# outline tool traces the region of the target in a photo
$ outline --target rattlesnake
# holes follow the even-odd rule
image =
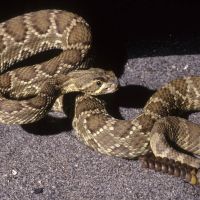
[[[0,111],[0,122],[8,124],[21,124],[33,122],[42,118],[52,107],[56,99],[62,94],[70,92],[77,91],[87,93],[84,95],[78,96],[76,100],[75,111],[73,126],[77,134],[87,145],[100,152],[105,154],[118,156],[128,158],[134,158],[145,154],[151,150],[157,156],[166,156],[200,169],[200,160],[194,155],[200,155],[200,131],[199,127],[183,119],[174,117],[165,117],[173,114],[173,110],[185,110],[183,111],[199,110],[200,106],[200,77],[189,77],[180,79],[173,81],[156,92],[150,99],[145,106],[143,114],[133,120],[119,120],[114,118],[108,114],[105,108],[104,103],[91,95],[95,95],[114,92],[117,86],[117,80],[113,72],[97,68],[81,69],[85,67],[85,59],[91,44],[91,35],[89,26],[84,19],[72,13],[58,10],[43,10],[22,15],[11,19],[0,24],[0,51],[1,55],[0,66]],[[56,57],[45,62],[28,67],[19,68],[9,71],[11,66],[15,63],[25,59],[40,52],[48,50],[54,48],[63,49],[62,53]],[[193,154],[190,155],[176,151],[173,147],[169,147],[168,140],[170,140],[179,147]]]
[[[144,108],[144,112],[136,118],[132,120],[121,120],[113,118],[106,110],[104,102],[95,97],[83,95],[77,97],[75,107],[75,114],[73,122],[73,126],[76,131],[78,137],[85,142],[85,144],[101,153],[126,158],[132,159],[145,154],[151,151],[157,156],[162,157],[166,157],[189,165],[198,169],[200,168],[200,160],[198,156],[200,156],[200,126],[181,118],[168,115],[174,115],[176,111],[200,111],[200,77],[196,76],[192,76],[190,77],[185,77],[174,80],[161,88],[151,97]],[[200,179],[200,172],[198,171],[199,181]]]
[[[90,28],[84,19],[75,14],[59,10],[43,10],[18,16],[0,24],[0,51],[1,55],[0,62],[0,71],[2,74],[0,77],[0,122],[8,124],[23,124],[33,122],[42,118],[51,108],[58,97],[62,94],[70,92],[79,91],[94,95],[104,93],[108,93],[116,90],[117,80],[113,72],[104,70],[99,68],[81,69],[85,67],[84,60],[91,44],[91,37]],[[10,71],[8,71],[13,64],[36,54],[54,48],[63,50],[61,54],[45,62],[28,67],[27,66]]]

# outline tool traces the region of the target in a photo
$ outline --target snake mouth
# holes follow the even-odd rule
[[[104,89],[107,89],[105,90],[105,94],[109,93],[113,93],[119,89],[119,86],[115,84],[113,84],[109,87]]]

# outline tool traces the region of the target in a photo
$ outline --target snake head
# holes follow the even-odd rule
[[[85,76],[85,83],[81,85],[81,88],[80,88],[84,93],[92,95],[99,95],[103,94],[112,93],[116,91],[118,87],[118,82],[117,78],[113,72],[111,71],[107,71],[102,69],[96,68],[91,68],[88,75],[84,76],[83,75],[83,79]]]
[[[112,93],[116,91],[118,87],[118,82],[117,78],[113,72],[112,71],[108,71],[98,68],[89,68],[91,69],[79,70],[73,71],[68,74],[68,80],[65,85],[64,88],[65,91],[69,91],[70,88],[72,92],[73,91],[76,91],[91,95],[99,95],[103,94]]]
[[[106,94],[115,92],[118,88],[118,84],[117,80],[110,80],[110,78],[106,79],[105,77],[101,77],[94,79],[91,83],[89,87],[86,89],[85,90],[86,92],[84,93],[90,93],[88,94],[95,95]]]

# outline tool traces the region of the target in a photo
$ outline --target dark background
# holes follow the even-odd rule
[[[199,53],[200,51],[200,28],[200,7],[197,1],[162,1],[128,0],[103,0],[99,1],[91,0],[42,0],[38,1],[32,0],[23,0],[19,1],[5,1],[0,10],[0,21],[3,21],[12,17],[28,12],[43,9],[61,9],[75,12],[84,17],[92,27],[95,51],[99,65],[114,69],[114,70],[118,76],[123,72],[123,66],[128,57],[140,57],[158,55],[190,54]],[[131,53],[127,53],[129,49],[132,49]],[[179,47],[179,43],[181,43],[181,48]],[[154,49],[160,49],[155,52]]]

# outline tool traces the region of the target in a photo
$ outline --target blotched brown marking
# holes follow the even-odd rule
[[[130,151],[130,149],[122,145],[118,146],[120,147],[115,147],[112,151],[111,153],[114,155],[116,155],[120,154],[126,157],[127,156],[129,155]]]
[[[41,89],[39,95],[45,96],[44,95],[49,99],[46,101],[52,101],[53,99],[55,100],[60,94],[60,89],[57,84],[57,80],[53,79],[48,79],[50,80],[46,80],[43,84],[42,86],[41,84]]]
[[[44,108],[47,103],[47,99],[42,97],[38,95],[38,96],[31,99],[27,101],[27,104],[31,107],[38,109],[40,109]]]
[[[81,23],[77,23],[77,25],[73,27],[70,33],[68,42],[69,42],[70,46],[71,44],[82,43],[80,44],[85,44],[89,45],[91,40],[91,35],[89,27],[88,27]]]
[[[73,19],[77,18],[77,16],[75,14],[71,13],[67,13],[60,11],[60,12],[56,14],[55,23],[56,21],[57,29],[58,33],[62,34],[66,29],[66,27],[69,27]]]
[[[23,81],[29,81],[34,78],[36,77],[37,73],[34,68],[29,68],[25,67],[23,68],[19,68],[15,70],[15,76],[19,79]]]
[[[118,120],[116,124],[115,122],[113,133],[116,137],[124,138],[129,135],[132,128],[132,125],[130,121],[123,120],[119,120],[119,122]]]
[[[142,127],[141,131],[143,131],[145,133],[149,132],[149,130],[150,132],[152,128],[155,121],[156,120],[152,119],[150,115],[144,115],[146,114],[139,116],[137,119],[138,122],[139,120],[139,123]]]
[[[106,124],[107,118],[104,116],[97,114],[92,115],[91,117],[87,117],[87,126],[88,130],[92,131],[91,132],[92,135],[94,133],[101,128]]]
[[[16,17],[7,21],[4,25],[5,32],[9,34],[16,42],[20,42],[24,41],[26,37],[27,29],[24,23],[24,19],[23,16],[20,16]]]
[[[47,33],[49,28],[51,24],[50,19],[50,12],[46,11],[39,11],[31,14],[31,19],[33,26],[33,27],[39,34],[43,34]]]
[[[140,149],[145,145],[143,144],[147,143],[147,137],[144,132],[143,134],[140,132],[137,133],[139,134],[135,134],[133,138],[132,136],[131,138],[128,142],[131,147],[133,147],[133,149],[136,149],[136,152],[140,151]]]
[[[87,101],[85,100],[82,101],[79,99],[76,104],[79,105],[76,108],[76,116],[78,117],[82,112],[86,111],[90,111],[94,110],[98,108],[99,109],[103,108],[103,106],[100,102],[95,99],[95,101],[93,98],[93,100],[89,98],[87,98]]]
[[[1,100],[0,103],[0,111],[6,112],[8,113],[12,113],[14,111],[20,111],[23,107],[20,103],[19,101],[15,100]]]
[[[148,106],[145,106],[144,111],[148,110],[152,112],[160,115],[165,116],[172,113],[177,107],[177,104],[180,105],[180,98],[179,100],[175,100],[174,98],[174,94],[171,93],[168,87],[164,87],[157,91],[152,97],[150,101],[151,102],[146,105]],[[153,99],[157,99],[155,98],[161,99],[161,101],[159,101],[153,102]],[[162,100],[167,103],[167,105],[163,105]],[[160,109],[157,108],[159,107]]]
[[[101,146],[106,150],[106,149],[110,148],[118,142],[118,141],[113,138],[114,137],[110,135],[109,132],[110,131],[106,131],[105,129],[105,131],[98,133],[100,134],[95,135],[95,139],[100,145]]]
[[[172,85],[172,83],[175,88],[175,90],[176,90],[184,96],[185,96],[185,95],[187,92],[187,85],[185,80],[183,79],[179,79],[172,81],[173,82],[169,85]]]
[[[73,50],[67,50],[62,54],[64,54],[63,57],[63,62],[67,64],[73,65],[77,64],[82,60],[81,53],[79,50],[71,49]]]
[[[1,34],[0,36],[0,53],[2,53],[5,49],[6,47],[3,40],[3,36]]]
[[[145,108],[149,108],[148,109],[153,115],[155,112],[155,116],[156,115],[164,116],[169,115],[167,114],[173,111],[169,109],[173,109],[173,106],[169,107],[165,107],[162,103],[163,102],[151,102],[151,104],[150,104]]]
[[[46,74],[50,75],[51,76],[55,75],[58,69],[59,65],[59,63],[54,60],[51,61],[53,62],[48,63],[50,62],[43,63],[42,66],[41,70]]]
[[[169,103],[169,104],[172,103],[173,105],[174,101],[174,94],[172,94],[168,87],[164,87],[162,88],[155,93],[154,94],[151,98],[153,99],[155,98],[159,98],[160,100],[160,98],[165,101]]]
[[[189,79],[193,80],[192,81],[192,83],[193,89],[195,88],[199,93],[200,91],[200,86],[199,81],[199,77],[195,77],[195,76]],[[191,87],[191,86],[190,85],[190,87]],[[189,90],[189,92],[190,92],[190,91]],[[195,94],[194,93],[194,95],[195,95]],[[192,91],[193,91],[193,90],[192,90]]]
[[[9,73],[4,73],[6,74],[2,74],[0,77],[0,88],[3,89],[7,89],[11,87],[11,75],[10,77]]]

